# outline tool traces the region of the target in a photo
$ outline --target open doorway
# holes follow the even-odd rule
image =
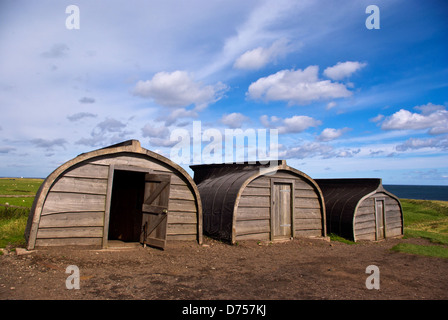
[[[111,200],[110,207],[109,221],[108,240],[119,240],[125,242],[139,242],[142,229],[142,206],[145,189],[145,172],[140,172],[120,170],[114,170]]]

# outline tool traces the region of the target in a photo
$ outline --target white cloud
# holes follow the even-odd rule
[[[267,48],[259,47],[247,51],[237,58],[234,64],[234,68],[239,69],[257,70],[263,67],[269,63],[274,61],[278,58],[284,56],[292,50],[289,41],[285,39],[281,39],[274,42],[271,46]]]
[[[395,146],[397,151],[402,151],[415,150],[427,148],[435,148],[446,151],[448,150],[448,137],[444,136],[444,137],[437,138],[423,139],[415,138],[411,138],[407,140],[403,143],[399,145]]]
[[[434,135],[448,133],[448,111],[442,106],[438,106],[430,104],[426,104],[428,105],[414,107],[419,110],[423,113],[413,113],[407,110],[402,109],[390,116],[385,118],[380,127],[384,130],[404,130],[409,129],[413,130],[428,129],[428,133]]]
[[[67,119],[71,121],[71,122],[81,120],[81,119],[86,118],[92,117],[94,118],[98,116],[95,114],[90,113],[86,112],[80,112],[72,115],[67,116]]]
[[[349,130],[351,129],[347,128],[337,129],[331,128],[327,128],[322,131],[322,132],[317,138],[317,140],[322,141],[331,141],[336,139],[343,135],[343,134]]]
[[[270,128],[278,128],[278,133],[282,134],[291,133],[299,133],[304,131],[311,127],[315,127],[320,125],[321,121],[308,116],[294,116],[290,118],[281,119],[281,118],[274,116],[269,117],[266,115],[260,116],[260,121],[265,127]]]
[[[195,104],[197,110],[201,110],[205,108],[210,104],[215,102],[222,98],[223,93],[227,90],[227,86],[221,83],[213,85],[205,85],[194,80],[191,75],[184,71],[178,71],[170,72],[160,72],[154,75],[151,80],[143,81],[138,81],[134,89],[133,93],[139,96],[152,99],[158,104],[162,106],[174,108],[186,107],[192,104]]]
[[[288,101],[288,104],[297,104],[302,105],[310,103],[313,101],[338,98],[347,97],[352,94],[343,84],[331,82],[330,80],[318,80],[318,66],[310,66],[303,70],[282,70],[274,74],[259,79],[250,85],[247,94],[251,99],[260,99],[266,101]]]
[[[327,110],[329,110],[333,108],[337,105],[336,102],[332,101],[328,103],[326,107]]]
[[[246,122],[250,121],[250,119],[242,114],[240,113],[233,113],[229,114],[225,114],[221,119],[221,122],[231,128],[241,128],[242,124]]]
[[[329,78],[335,80],[341,80],[347,77],[348,77],[358,70],[359,70],[367,65],[366,63],[362,63],[354,61],[349,61],[345,62],[338,62],[335,66],[326,68],[324,71],[324,75],[325,75]]]

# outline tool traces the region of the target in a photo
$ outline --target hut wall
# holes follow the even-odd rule
[[[44,202],[36,238],[36,246],[63,245],[103,245],[105,215],[110,185],[111,165],[118,166],[129,166],[153,170],[154,173],[160,173],[171,174],[171,187],[169,199],[167,234],[167,240],[173,239],[180,240],[196,240],[198,236],[198,210],[194,193],[182,176],[163,163],[144,155],[129,153],[102,156],[84,161],[64,172],[54,183],[51,187]]]
[[[378,192],[365,199],[359,204],[354,217],[354,234],[356,240],[377,240],[376,232],[375,199],[384,199],[384,205],[385,237],[395,237],[403,234],[403,223],[401,206],[397,200],[385,193],[381,192]]]
[[[236,240],[245,240],[249,239],[266,240],[270,240],[271,236],[271,180],[282,179],[293,182],[294,188],[294,197],[293,219],[292,223],[294,228],[293,233],[294,236],[323,236],[322,206],[317,193],[313,186],[302,177],[283,171],[278,171],[275,175],[262,176],[250,182],[243,191],[240,198],[236,214],[235,235]]]

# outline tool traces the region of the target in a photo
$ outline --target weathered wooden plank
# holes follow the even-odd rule
[[[371,220],[373,221],[368,221],[360,222],[355,224],[355,228],[358,230],[367,228],[371,228],[375,229],[376,228],[376,224],[375,220]]]
[[[270,235],[269,231],[264,233],[246,234],[236,235],[235,239],[237,240],[235,241],[254,240],[265,241],[269,241],[270,239]]]
[[[317,193],[312,189],[297,189],[296,187],[295,191],[295,195],[296,199],[305,198],[316,198],[317,200],[318,196]]]
[[[376,233],[374,232],[368,232],[370,233],[361,234],[357,234],[356,237],[357,240],[369,240],[373,241],[376,240]]]
[[[260,196],[268,196],[268,198],[271,194],[271,192],[270,188],[266,187],[249,187],[249,186],[245,188],[242,194],[242,196],[249,196],[253,195]]]
[[[39,228],[37,235],[37,239],[60,238],[102,238],[103,234],[103,227],[72,227],[70,228]]]
[[[36,242],[35,246],[37,247],[58,246],[69,246],[73,245],[80,246],[101,246],[102,244],[102,238],[58,238],[54,239],[37,239]]]
[[[197,225],[195,224],[168,224],[167,227],[167,235],[184,234],[197,234]]]
[[[376,231],[375,226],[370,226],[362,228],[356,227],[355,225],[355,232],[354,232],[357,236],[360,235],[370,233],[376,234]]]
[[[388,215],[387,217],[386,215],[386,220],[387,224],[398,223],[402,224],[401,223],[402,221],[401,216],[397,215]]]
[[[98,179],[71,177],[62,177],[52,186],[51,191],[66,192],[80,193],[93,194],[100,194],[105,195],[107,191],[107,179]]]
[[[295,237],[318,237],[322,236],[322,230],[320,229],[317,229],[313,230],[296,230],[295,233]]]
[[[313,229],[320,230],[322,229],[322,223],[321,219],[295,219],[294,224],[295,231],[296,230],[309,230]]]
[[[237,221],[242,220],[249,220],[266,219],[270,219],[270,208],[266,207],[262,208],[254,207],[241,207],[239,206],[238,208],[236,217]]]
[[[320,208],[295,208],[294,213],[295,218],[297,219],[308,218],[312,218],[321,219],[322,217],[322,213]]]
[[[196,205],[194,201],[186,200],[174,200],[169,202],[168,211],[169,212],[175,211],[184,212],[197,212],[197,210]]]
[[[64,173],[63,175],[68,177],[91,178],[106,179],[108,178],[109,166],[101,165],[97,165],[89,163],[82,163],[80,164],[74,168]]]
[[[104,212],[70,212],[66,213],[62,213],[52,214],[42,216],[39,225],[40,228],[59,227],[68,227],[91,226],[103,226],[104,222]]]
[[[357,215],[355,217],[355,223],[359,223],[367,221],[375,221],[375,215],[372,213],[367,213],[369,214]]]
[[[318,200],[319,199],[307,198],[299,198],[294,202],[295,204],[295,208],[320,208],[320,204]]]
[[[194,194],[193,193],[187,185],[171,185],[170,195],[170,199],[171,201],[175,199],[184,200],[195,200]]]
[[[270,207],[271,205],[270,197],[266,196],[242,196],[239,202],[239,206],[244,207]]]
[[[249,234],[259,233],[270,232],[270,221],[268,220],[246,220],[244,221],[237,221],[235,228],[236,235]]]
[[[170,224],[196,224],[197,222],[197,216],[196,212],[177,212],[173,211],[168,214],[168,219],[167,223]]]
[[[167,237],[167,241],[197,241],[197,235],[195,234],[171,234],[173,235],[168,234]]]
[[[311,192],[315,193],[315,191],[312,185],[309,184],[309,183],[302,179],[297,177],[295,181],[295,190],[300,191],[298,190],[304,191],[308,190],[309,191],[313,191]]]
[[[168,167],[147,156],[138,154],[131,155],[116,155],[99,158],[90,161],[90,163],[97,164],[106,165],[110,165],[112,164],[117,165],[132,166],[150,169],[153,170],[157,170],[163,172],[171,172],[172,170]]]
[[[105,196],[101,195],[81,194],[75,193],[71,193],[49,192],[44,204],[42,215],[53,213],[62,212],[71,212],[94,211],[105,211]]]
[[[389,237],[395,237],[403,235],[401,227],[399,228],[386,229],[386,236]]]
[[[270,179],[266,177],[260,177],[250,182],[249,185],[252,187],[266,187],[270,188]]]
[[[374,206],[364,206],[362,207],[358,207],[357,211],[356,209],[356,213],[357,217],[359,215],[370,214],[374,214],[375,210]]]

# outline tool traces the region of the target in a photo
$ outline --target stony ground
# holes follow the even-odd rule
[[[0,299],[27,300],[44,299],[53,300],[84,299],[155,300],[290,300],[415,299],[421,300],[448,299],[448,259],[426,257],[395,252],[390,250],[398,242],[423,243],[422,239],[389,239],[385,241],[364,243],[353,245],[316,239],[298,239],[282,243],[272,243],[243,242],[233,246],[206,238],[203,245],[192,242],[170,242],[165,251],[141,247],[92,250],[69,248],[55,248],[36,250],[24,255],[8,252],[0,256]],[[380,290],[366,288],[366,268],[370,265],[376,265],[380,272]],[[80,272],[80,289],[67,290],[66,281],[70,274],[65,272],[69,265],[76,265]]]

